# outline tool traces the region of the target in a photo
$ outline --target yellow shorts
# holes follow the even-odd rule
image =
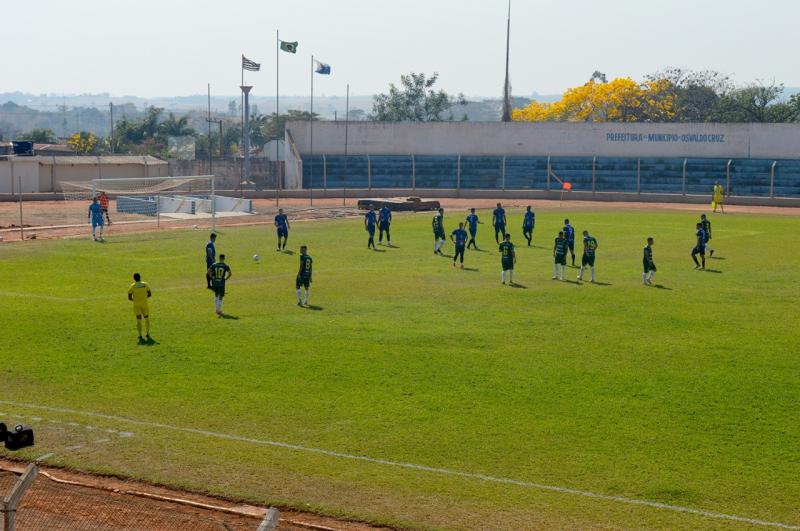
[[[149,308],[147,303],[139,304],[134,303],[133,308],[135,316],[149,316]]]

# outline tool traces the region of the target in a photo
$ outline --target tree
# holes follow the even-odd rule
[[[93,132],[82,132],[71,135],[67,141],[67,145],[79,155],[87,155],[92,153],[95,149],[98,143],[98,138]]]
[[[438,72],[429,77],[424,74],[411,72],[410,74],[401,76],[400,88],[390,83],[389,94],[381,94],[374,97],[371,120],[392,122],[401,121],[413,121],[418,122],[443,121],[442,114],[448,111],[455,105],[465,105],[466,101],[462,93],[455,97],[448,94],[443,90],[435,90],[434,86],[438,79]]]
[[[162,122],[158,125],[158,132],[163,138],[173,137],[190,136],[195,135],[195,130],[188,126],[188,116],[183,116],[177,119],[171,111],[166,120]]]
[[[42,144],[56,144],[58,140],[54,132],[48,128],[34,128],[29,132],[24,134],[19,137],[20,139]]]
[[[534,100],[528,106],[513,111],[512,116],[515,121],[575,121],[598,122],[623,122],[668,121],[674,118],[674,99],[669,90],[669,82],[665,80],[654,80],[639,84],[629,78],[618,78],[606,83],[596,81],[594,78],[583,85],[569,89],[563,95],[561,100],[551,103],[542,103]]]
[[[734,90],[722,97],[718,103],[715,117],[721,122],[785,122],[797,119],[797,110],[790,100],[786,102],[781,100],[784,89],[783,85],[772,82],[768,84],[758,82]]]

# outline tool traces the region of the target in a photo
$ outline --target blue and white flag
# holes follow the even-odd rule
[[[324,75],[330,75],[331,73],[331,66],[328,64],[315,60],[315,66],[316,64],[315,71],[316,73]]]

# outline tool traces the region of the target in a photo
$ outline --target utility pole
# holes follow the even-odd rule
[[[113,106],[113,102],[109,102],[110,116],[110,145],[111,153],[113,154],[115,153],[114,140],[114,127]]]
[[[508,0],[508,7],[507,30],[506,53],[505,77],[502,116],[502,122],[509,122],[512,120],[511,115],[511,90],[509,74],[510,42],[510,31],[511,9],[511,0]]]

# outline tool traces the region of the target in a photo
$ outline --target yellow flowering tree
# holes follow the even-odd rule
[[[84,155],[92,153],[97,145],[98,139],[96,135],[90,132],[79,132],[81,133],[76,133],[70,136],[67,141],[67,145],[77,153],[81,155]]]
[[[606,82],[594,78],[583,85],[568,89],[558,101],[551,103],[532,101],[527,107],[513,110],[512,117],[515,121],[528,121],[532,122],[547,121],[622,122],[657,121],[671,121],[675,115],[675,104],[669,81],[663,79],[653,80],[640,84],[629,78],[619,78]]]

